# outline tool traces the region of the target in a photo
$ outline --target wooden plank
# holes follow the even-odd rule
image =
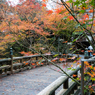
[[[60,77],[48,86],[39,93],[36,95],[50,95],[58,88],[68,79],[68,76],[62,76]],[[71,76],[75,73],[79,71],[80,70],[80,66],[79,66],[75,69],[77,70],[71,71],[70,71],[67,73]]]
[[[62,76],[60,77],[52,83],[39,93],[36,95],[51,95],[59,86],[63,84],[63,82],[67,80],[69,78],[66,76]]]
[[[6,66],[2,66],[1,65],[0,70],[7,68],[10,68],[12,66],[8,65],[4,65]]]
[[[12,67],[19,66],[23,65],[23,63],[17,63],[12,65],[14,66]]]

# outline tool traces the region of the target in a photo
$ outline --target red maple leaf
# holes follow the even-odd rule
[[[92,13],[93,11],[94,10],[90,10],[89,13]]]
[[[53,13],[53,11],[51,10],[46,11],[48,12],[48,15]]]
[[[54,12],[59,13],[63,10],[59,9],[55,9],[57,10]]]
[[[83,16],[84,20],[87,18],[89,19],[89,15],[87,14],[86,14]]]
[[[74,20],[73,16],[68,16],[69,20]]]
[[[46,7],[46,4],[44,3],[43,2],[42,7]]]
[[[44,2],[47,0],[42,0]]]

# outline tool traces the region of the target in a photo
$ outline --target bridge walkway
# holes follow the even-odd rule
[[[49,66],[44,66],[35,68],[30,70],[28,70],[18,73],[4,77],[0,79],[0,95],[36,95],[38,93],[51,83],[55,80],[60,76],[62,75],[62,74],[51,69],[55,69],[58,70],[57,68],[52,65],[47,65]],[[64,64],[62,63],[57,64],[61,66]]]

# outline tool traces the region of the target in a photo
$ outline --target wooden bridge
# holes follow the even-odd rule
[[[54,56],[56,55],[44,55],[48,60],[43,59],[41,55],[34,55],[32,56],[14,57],[11,56],[11,58],[5,59],[0,60],[0,77],[1,75],[0,84],[0,95],[72,95],[70,94],[78,95],[80,92],[80,87],[76,82],[72,82],[66,75],[62,74],[59,73],[54,71],[55,70],[59,71],[54,65],[51,65],[50,60],[57,59],[55,60],[56,64],[58,63],[58,65],[62,66],[65,60],[61,61],[61,64],[60,61],[58,59],[67,57],[68,60],[66,61],[70,63],[70,61],[75,60],[73,59],[75,58],[70,55],[58,55],[57,58]],[[76,70],[72,71],[67,71],[70,76],[74,75],[72,74],[77,74],[77,77],[73,77],[76,78],[77,78],[81,70],[83,72],[83,66],[80,69],[79,65]],[[82,73],[81,72],[82,78],[81,82],[84,83],[84,80],[83,73]],[[64,86],[60,86],[63,84],[64,84]],[[93,63],[95,60],[92,60]],[[39,67],[40,65],[40,68],[35,68],[38,67]],[[85,85],[80,86],[82,87]],[[85,60],[81,61],[84,62],[84,61]],[[66,70],[66,68],[63,69]],[[58,90],[55,90],[57,89],[58,87]],[[60,89],[61,87],[61,90],[59,90]],[[87,61],[89,61],[88,59]],[[55,69],[53,70],[51,69]],[[83,89],[85,88],[81,88]],[[28,71],[25,71],[26,70]],[[24,72],[21,72],[22,71]],[[18,72],[20,73],[17,73]],[[13,75],[10,75],[11,74]],[[8,76],[9,75],[11,76]],[[6,77],[3,77],[4,76]]]

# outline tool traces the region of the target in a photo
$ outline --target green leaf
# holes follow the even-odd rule
[[[73,68],[67,68],[69,70]]]
[[[95,78],[91,78],[92,81],[95,81]]]
[[[56,54],[52,57],[55,57],[59,55],[60,54]]]
[[[71,42],[74,42],[78,39],[75,39]]]
[[[76,79],[79,80],[79,78]]]
[[[70,3],[74,2],[72,1],[74,0],[69,0]]]
[[[76,0],[76,2],[74,2],[74,5],[79,6],[80,2],[79,0]]]
[[[84,93],[88,92],[86,91],[88,90],[84,89]]]
[[[75,71],[77,69],[72,69],[72,71]]]
[[[87,25],[91,27],[92,24]]]
[[[89,76],[87,76],[86,75],[85,80],[88,80],[89,78]]]
[[[18,35],[18,37],[21,37],[21,35]]]
[[[78,12],[82,13],[85,13],[85,10],[81,10]]]

